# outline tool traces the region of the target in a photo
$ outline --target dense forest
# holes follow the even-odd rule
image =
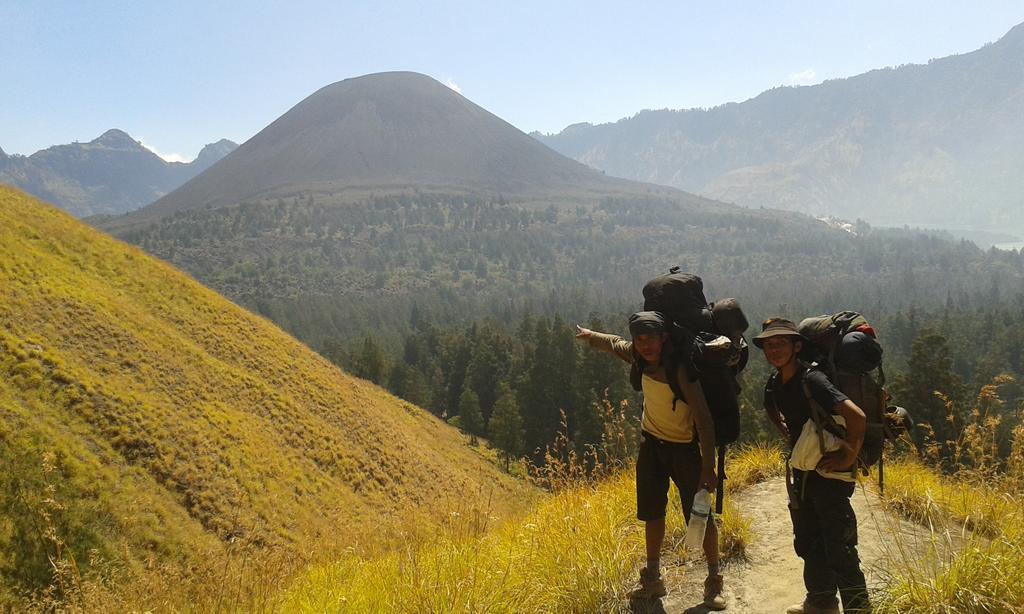
[[[627,384],[628,365],[573,341],[573,325],[558,316],[526,317],[510,328],[490,320],[440,328],[417,309],[401,351],[390,352],[369,336],[351,346],[330,344],[325,354],[355,374],[372,381],[446,419],[474,435],[487,436],[507,459],[524,455],[535,459],[560,429],[560,412],[564,412],[569,437],[579,452],[602,443],[604,413],[626,401],[635,426],[639,417],[639,397]],[[1024,311],[1010,307],[972,310],[945,308],[927,312],[914,309],[871,318],[885,350],[886,383],[895,403],[908,408],[920,426],[914,432],[916,444],[956,439],[981,388],[1003,374],[997,390],[1004,403],[988,418],[1000,420],[1002,455],[1008,454],[1012,431],[1024,410],[1024,390],[1019,383],[1024,374]],[[770,370],[756,349],[741,379],[742,442],[775,437],[762,413],[763,385]],[[592,329],[622,333],[625,313],[605,319],[591,315],[582,323]]]
[[[573,318],[589,312],[612,313],[631,310],[642,282],[676,264],[705,276],[710,296],[737,296],[754,316],[797,309],[820,313],[844,305],[869,313],[893,313],[914,307],[966,309],[1016,300],[1024,291],[1024,259],[1017,252],[978,249],[974,244],[924,232],[875,229],[860,221],[848,232],[808,217],[774,211],[688,204],[666,199],[606,199],[591,207],[527,208],[502,201],[411,194],[368,199],[360,204],[336,205],[325,195],[181,212],[126,233],[123,238],[178,266],[233,300],[266,316],[316,349],[373,335],[380,344],[397,348],[410,332],[414,306],[430,315],[439,326],[490,317],[510,325],[529,312]]]
[[[178,213],[127,233],[124,238],[180,266],[225,295],[272,320],[337,363],[475,434],[501,442],[508,457],[532,453],[552,440],[563,410],[575,445],[594,444],[602,435],[597,413],[609,404],[630,400],[634,413],[640,407],[625,380],[625,367],[607,356],[595,355],[574,343],[572,324],[621,333],[628,314],[640,307],[642,283],[676,264],[703,277],[708,298],[738,297],[752,323],[780,313],[796,318],[848,309],[863,312],[879,331],[885,348],[889,390],[942,437],[947,407],[930,392],[941,389],[962,411],[983,383],[1004,372],[1018,378],[1024,373],[1020,348],[1024,342],[1024,257],[1016,251],[988,250],[935,233],[876,228],[859,221],[843,228],[797,214],[653,198],[605,199],[593,206],[527,207],[497,200],[412,193],[340,205],[324,194]],[[769,437],[760,409],[766,364],[755,354],[743,378],[744,438]],[[1004,384],[1009,407],[1016,410],[1019,388]]]

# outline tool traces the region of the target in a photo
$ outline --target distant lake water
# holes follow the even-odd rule
[[[997,243],[993,246],[998,249],[1005,250],[1020,250],[1024,249],[1024,241],[1016,241],[1018,242],[1013,242]]]

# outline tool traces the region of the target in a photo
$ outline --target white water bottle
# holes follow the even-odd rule
[[[702,547],[703,543],[711,506],[711,495],[706,489],[701,489],[695,495],[692,507],[684,541],[685,548],[689,551],[699,551]]]

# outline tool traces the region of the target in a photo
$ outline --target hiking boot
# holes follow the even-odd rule
[[[629,593],[630,599],[657,599],[667,595],[667,591],[660,575],[655,572],[649,573],[646,567],[640,571],[640,586]]]
[[[791,606],[786,610],[786,614],[841,614],[838,605],[828,607],[818,606],[809,603],[805,602]]]
[[[725,598],[722,595],[724,582],[723,576],[719,574],[707,576],[704,585],[704,601],[703,605],[710,610],[724,610],[727,606]]]

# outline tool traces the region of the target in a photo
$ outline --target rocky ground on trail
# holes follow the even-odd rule
[[[733,614],[776,614],[803,600],[802,561],[793,552],[792,533],[783,478],[777,478],[752,486],[734,495],[737,507],[751,522],[752,542],[748,545],[745,560],[730,561],[723,568],[726,584],[727,612]],[[873,487],[858,486],[852,501],[858,519],[859,539],[859,552],[870,588],[880,582],[879,567],[894,556],[897,561],[930,541],[928,529],[896,517],[883,509]],[[710,611],[702,605],[703,580],[707,574],[703,559],[685,562],[667,556],[663,573],[670,595],[660,600],[648,602],[633,600],[623,610],[640,614],[703,614]]]

